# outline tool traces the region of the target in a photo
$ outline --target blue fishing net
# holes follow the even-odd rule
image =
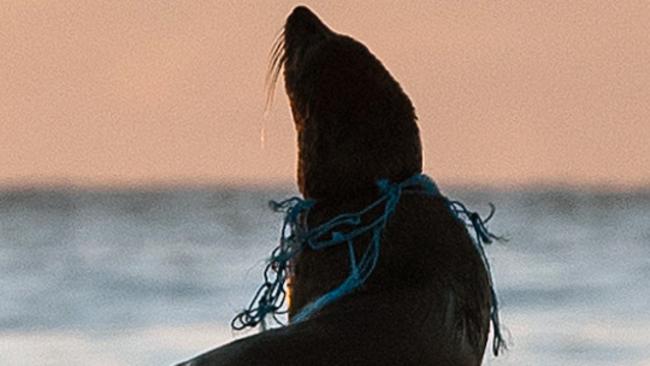
[[[349,273],[346,279],[336,287],[305,306],[292,318],[292,322],[299,322],[307,319],[312,315],[338,299],[342,298],[364,284],[373,271],[378,261],[381,244],[381,235],[388,221],[395,211],[404,190],[411,188],[419,188],[418,193],[443,197],[454,216],[474,232],[474,245],[482,260],[488,274],[491,294],[491,304],[490,315],[494,331],[493,344],[493,353],[497,356],[499,350],[504,344],[500,327],[497,297],[494,288],[489,264],[482,244],[489,244],[500,238],[492,234],[486,227],[494,212],[494,206],[490,203],[491,211],[487,218],[483,219],[476,212],[472,212],[461,202],[448,199],[442,195],[433,181],[425,175],[417,174],[402,182],[392,183],[386,180],[380,180],[376,183],[380,191],[380,197],[361,211],[341,214],[316,227],[309,229],[306,223],[306,218],[315,201],[294,197],[280,202],[270,201],[271,209],[285,214],[280,239],[280,243],[273,251],[264,272],[264,281],[255,294],[248,307],[239,313],[231,323],[232,329],[239,330],[260,325],[265,329],[267,316],[271,316],[277,323],[282,324],[278,316],[285,313],[284,307],[287,297],[285,285],[290,273],[290,261],[304,248],[319,251],[333,246],[346,245],[349,253]],[[355,240],[366,234],[371,234],[371,241],[359,259],[355,253],[354,246]],[[372,211],[382,207],[381,214],[369,223],[363,224],[362,218]]]

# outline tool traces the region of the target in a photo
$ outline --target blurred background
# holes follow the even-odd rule
[[[24,2],[11,0],[0,2],[0,316],[0,363],[11,365],[169,365],[254,331],[234,333],[228,322],[249,300],[261,279],[265,259],[276,244],[282,218],[267,209],[267,201],[295,195],[296,142],[287,99],[279,82],[272,107],[265,113],[265,80],[271,46],[295,2],[218,1],[210,3],[95,1]],[[486,356],[486,365],[650,365],[650,213],[650,4],[636,1],[508,2],[489,3],[365,1],[352,4],[340,1],[305,1],[331,28],[360,40],[384,63],[412,99],[419,117],[425,157],[425,172],[436,180],[445,193],[484,213],[492,201],[498,208],[490,229],[511,239],[488,248],[511,350],[497,358]]]

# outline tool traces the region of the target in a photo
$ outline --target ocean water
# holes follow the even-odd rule
[[[147,190],[14,189],[0,192],[0,365],[169,365],[252,332],[235,333],[229,329],[230,320],[249,300],[260,281],[265,258],[276,244],[282,217],[267,209],[267,201],[295,194],[290,188],[258,188],[206,187]],[[510,190],[478,190],[451,188],[443,190],[450,197],[462,199],[475,210],[486,213],[489,201],[497,204],[497,212],[489,228],[508,237],[509,241],[488,247],[510,350],[498,357],[486,356],[484,365],[650,365],[650,191],[619,193],[545,188]]]

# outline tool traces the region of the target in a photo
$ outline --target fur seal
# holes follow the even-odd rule
[[[466,229],[449,211],[442,197],[413,194],[402,197],[381,238],[381,255],[374,271],[363,287],[324,308],[306,320],[236,341],[196,357],[182,365],[468,365],[480,365],[488,337],[491,296],[488,275]],[[272,58],[271,78],[276,80],[282,68],[298,139],[298,185],[303,196],[316,202],[309,215],[308,226],[317,225],[341,213],[358,211],[374,201],[379,193],[375,183],[380,177],[397,183],[422,171],[421,144],[413,105],[400,86],[381,63],[363,44],[349,37],[333,32],[306,7],[298,6],[289,16]],[[323,251],[303,250],[295,260],[291,284],[290,320],[303,307],[344,280],[348,273],[347,248],[333,247]],[[366,247],[369,237],[357,244]]]

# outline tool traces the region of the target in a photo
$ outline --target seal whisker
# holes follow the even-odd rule
[[[284,27],[283,27],[276,38],[271,49],[268,69],[265,81],[266,96],[265,111],[268,112],[272,105],[274,97],[276,84],[283,65],[286,59],[285,48],[285,38]]]
[[[275,67],[279,59],[284,51],[284,28],[282,28],[276,37],[269,53],[269,69],[266,78],[266,84],[270,81],[272,73],[271,72]]]
[[[277,83],[278,78],[284,64],[286,57],[283,51],[278,54],[278,55],[273,61],[270,69],[269,70],[269,75],[266,87],[267,91],[267,95],[265,109],[266,111],[270,110],[273,103],[274,98],[275,90]]]
[[[284,44],[285,33],[284,28],[281,28],[272,45],[272,47],[269,53],[271,57],[271,59],[275,59],[276,58],[278,53],[281,52]]]

